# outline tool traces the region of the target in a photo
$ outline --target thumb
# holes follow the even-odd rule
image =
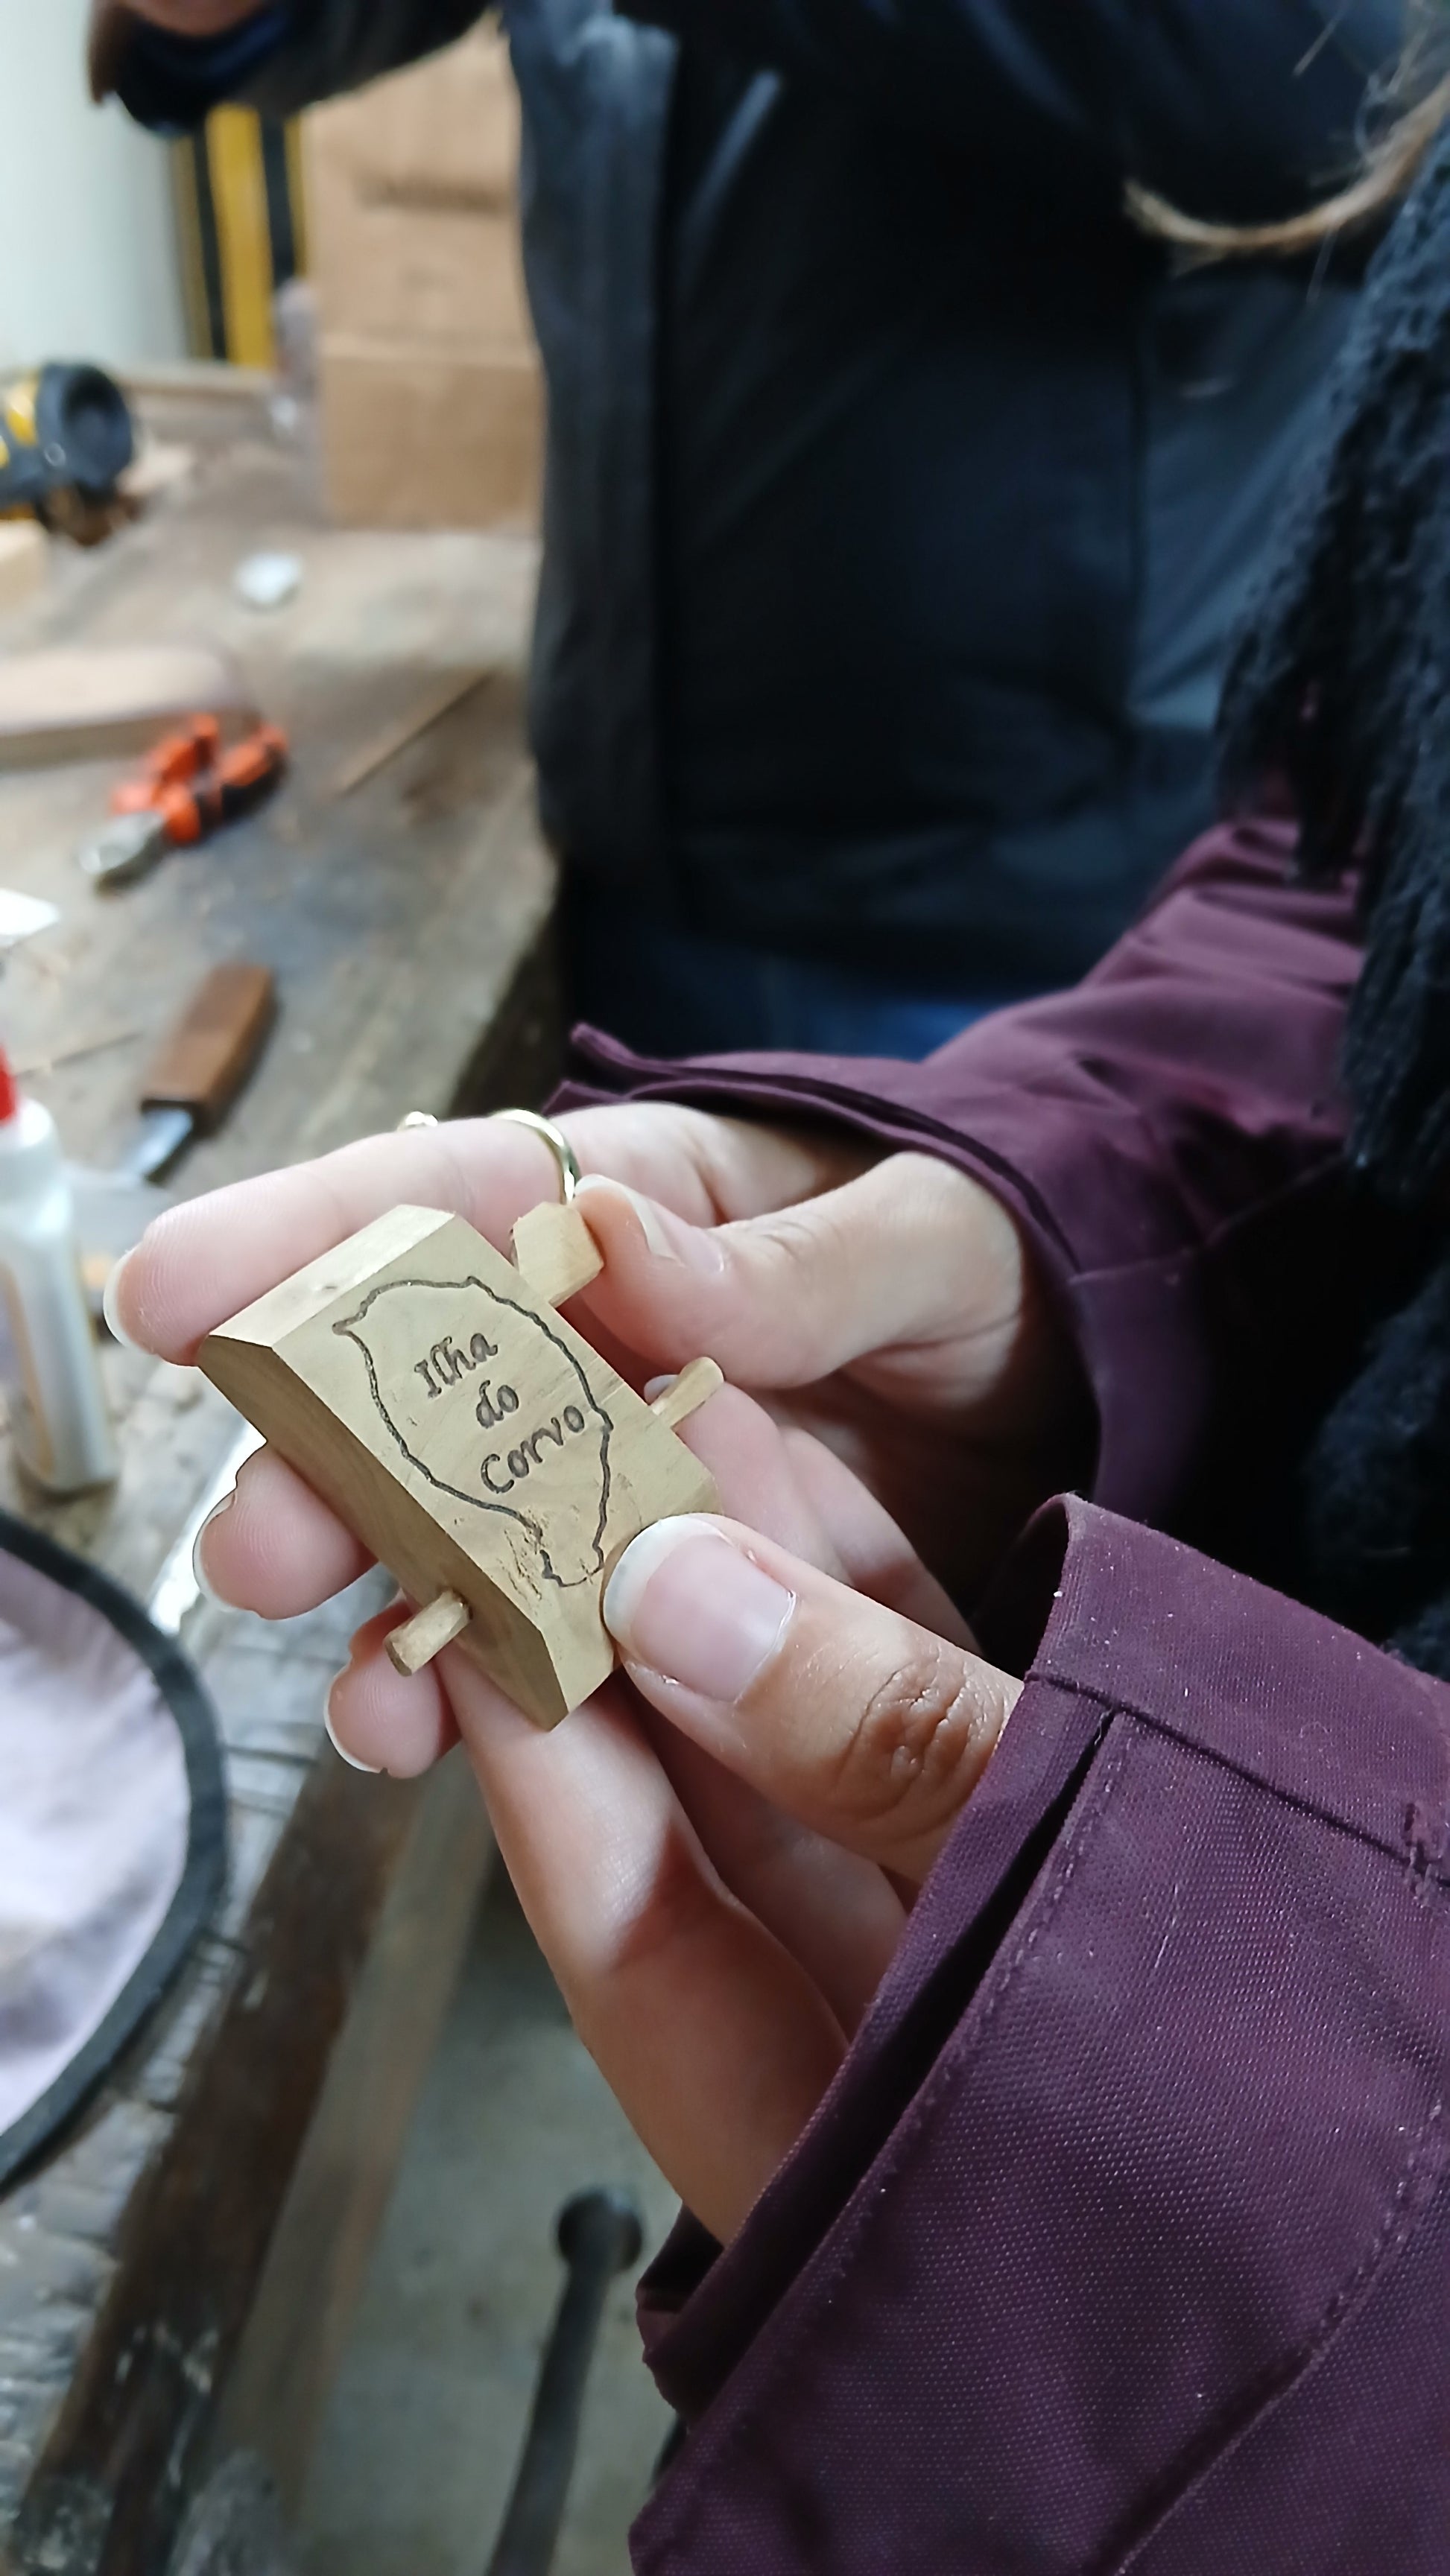
[[[990,1758],[1022,1685],[964,1648],[832,1580],[736,1522],[684,1515],[654,1524],[626,1548],[606,1588],[603,1612],[635,1686],[667,1719],[790,1816],[914,1883],[924,1879]]]
[[[711,1227],[695,1226],[618,1182],[592,1174],[582,1183],[578,1201],[607,1264],[587,1300],[591,1312],[628,1346],[673,1367],[707,1349],[737,1385],[783,1388],[811,1384],[869,1353],[950,1336],[968,1348],[956,1393],[967,1400],[996,1383],[1012,1347],[1024,1298],[1024,1252],[1015,1226],[1003,1207],[965,1173],[928,1155],[900,1152],[839,1187],[776,1211]]]

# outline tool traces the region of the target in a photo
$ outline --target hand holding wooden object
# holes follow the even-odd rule
[[[541,1205],[517,1223],[513,1266],[461,1218],[428,1208],[396,1207],[280,1284],[205,1338],[198,1364],[394,1575],[410,1599],[425,1605],[387,1641],[394,1668],[410,1676],[456,1640],[536,1723],[551,1726],[603,1684],[616,1658],[599,1606],[609,1573],[628,1542],[659,1517],[719,1508],[713,1479],[672,1433],[723,1381],[713,1361],[697,1360],[650,1406],[553,1309],[599,1276],[603,1260],[577,1206]]]
[[[872,1483],[900,1484],[929,1544],[948,1557],[969,1524],[988,1541],[1048,1471],[1041,1450],[1061,1388],[1051,1337],[1009,1219],[971,1179],[912,1152],[878,1158],[827,1132],[731,1121],[674,1103],[612,1105],[569,1114],[603,1271],[581,1294],[590,1332],[640,1381],[681,1371],[665,1405],[688,1399],[692,1355],[716,1350],[734,1381],[686,1427],[731,1521],[677,1513],[623,1552],[608,1609],[625,1665],[565,1725],[534,1727],[463,1650],[404,1678],[385,1652],[400,1618],[387,1610],[365,1623],[329,1696],[329,1725],[347,1759],[405,1777],[422,1771],[462,1734],[505,1860],[589,2049],[680,2194],[722,2238],[731,2232],[811,2114],[899,1939],[903,1883],[917,1884],[968,1794],[1016,1686],[979,1666],[951,1604],[871,1493],[801,1426],[812,1418],[844,1432]],[[219,1320],[406,1201],[462,1210],[500,1245],[556,1177],[544,1145],[515,1126],[463,1121],[361,1140],[321,1160],[182,1204],[158,1221],[112,1283],[107,1312],[123,1334],[179,1363],[192,1360]],[[209,1584],[223,1600],[290,1618],[352,1584],[368,1551],[310,1486],[269,1449],[249,1461],[197,1551]],[[905,1797],[901,1734],[940,1712],[959,1759],[912,1768]],[[569,1278],[553,1209],[526,1217],[517,1241],[536,1290],[552,1233],[555,1279]],[[763,1667],[738,1654],[748,1625],[758,1644],[760,1577],[780,1587]],[[757,1608],[743,1626],[728,1576],[743,1573]],[[450,1395],[465,1409],[481,1373],[463,1371]]]

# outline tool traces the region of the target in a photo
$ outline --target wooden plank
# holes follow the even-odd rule
[[[126,501],[139,507],[149,504],[178,484],[188,480],[196,469],[196,452],[192,446],[180,442],[146,440],[134,462],[121,476],[118,487]]]
[[[421,1787],[361,1777],[331,1759],[310,1776],[247,1922],[244,1965],[210,2046],[191,2069],[169,2136],[131,2198],[117,2244],[114,2280],[17,2522],[12,2548],[20,2567],[85,2569],[90,2576],[127,2576],[164,2564],[223,2384],[236,2356],[270,2243],[396,1868],[419,1811]],[[84,2556],[74,2553],[76,2524],[85,2532]]]
[[[145,1045],[170,1026],[207,967],[240,955],[270,967],[278,978],[279,1026],[264,1061],[220,1135],[187,1157],[186,1193],[392,1125],[411,1107],[448,1111],[470,1061],[516,1062],[513,986],[550,919],[553,872],[534,819],[517,678],[506,670],[439,721],[425,739],[338,808],[313,782],[332,778],[369,702],[384,696],[370,661],[343,662],[321,574],[312,574],[296,615],[308,660],[302,683],[287,664],[263,681],[268,709],[290,728],[297,774],[270,806],[199,852],[178,854],[114,902],[94,897],[75,869],[71,852],[102,809],[106,781],[82,770],[0,779],[0,881],[60,902],[65,922],[15,955],[6,973],[6,1032],[17,1056],[58,1066],[39,1088],[74,1158],[105,1166],[128,1141]],[[405,581],[422,588],[434,577],[436,540],[423,540],[416,570],[406,562],[414,540],[382,540],[384,582],[347,581],[348,628],[377,621]],[[134,1058],[119,1049],[99,1074],[67,1049],[117,1029],[119,995],[138,1034]],[[542,1035],[554,999],[543,960],[519,1006]],[[314,657],[304,618],[310,610],[338,659],[332,669]],[[547,1078],[557,1044],[555,1015],[533,1083]],[[466,563],[487,575],[487,539],[467,541]],[[401,675],[384,663],[382,677],[395,700]],[[477,625],[486,633],[490,612],[485,591]],[[520,651],[526,598],[514,627]]]
[[[330,791],[333,798],[344,799],[380,771],[483,683],[487,675],[482,669],[449,673],[425,692],[402,715],[389,722],[341,764],[332,781]]]
[[[329,2073],[262,2276],[213,2446],[220,2455],[242,2448],[266,2460],[290,2513],[295,2510],[371,2252],[393,2185],[416,2098],[434,2051],[495,1850],[481,1799],[466,1763],[457,1752],[431,1776]]]
[[[564,1061],[565,1039],[554,923],[550,916],[520,960],[508,987],[458,1080],[450,1107],[452,1116],[484,1116],[507,1105],[542,1108],[558,1085]]]
[[[79,648],[16,654],[0,659],[0,770],[42,766],[56,762],[126,755],[148,749],[173,722],[200,711],[239,712],[247,707],[247,693],[233,664],[200,646],[146,646]]]
[[[542,1097],[558,1059],[558,1009],[549,932],[553,874],[535,828],[520,701],[536,548],[512,537],[345,536],[322,527],[299,456],[270,437],[252,385],[193,402],[190,377],[166,394],[163,428],[196,442],[203,470],[92,556],[67,560],[66,579],[24,615],[27,644],[92,648],[211,635],[240,649],[256,699],[293,733],[296,769],[272,807],[110,902],[86,889],[71,854],[103,810],[108,774],[79,764],[0,775],[0,881],[59,905],[63,919],[6,963],[6,1032],[35,1079],[75,1157],[104,1165],[129,1137],[144,1057],[211,964],[254,955],[278,974],[280,1024],[251,1084],[221,1130],[187,1155],[183,1195],[394,1125],[406,1108],[474,1109]],[[249,1978],[254,1909],[312,1836],[290,1790],[321,1738],[322,1695],[375,1591],[273,1629],[199,1605],[183,1637],[216,1695],[228,1757],[234,1866],[225,1909],[115,2080],[34,2178],[0,2199],[0,2568],[24,2566],[15,2525],[27,2489],[52,2567],[95,2576],[113,2545],[128,2570],[166,2557],[126,2559],[110,2535],[116,2512],[159,2532],[193,2471],[236,2343],[230,2325],[211,2366],[148,2381],[160,2407],[69,2453],[56,2448],[61,2424],[104,2429],[98,2339],[119,2298],[141,2341],[167,2328],[175,2282],[137,2216],[202,2079],[219,2085]],[[112,1346],[102,1356],[124,1464],[116,1492],[53,1505],[20,1488],[0,1430],[0,1494],[144,1597],[237,1433],[236,1415],[199,1374]],[[416,703],[431,673],[491,676],[337,809],[325,791],[346,750]],[[250,2185],[242,2170],[205,2220],[200,2185],[188,2217],[197,2313],[213,2297],[248,2308],[235,2250]],[[286,617],[263,625],[232,602],[233,565],[260,534],[303,555],[305,587]],[[276,2022],[270,2080],[279,2104],[319,2094],[328,2050],[309,2011]],[[264,2235],[291,2173],[268,2149],[252,2175]],[[309,1910],[300,1900],[291,1918],[303,1986],[311,1979]],[[408,1847],[402,1836],[374,1891],[380,1906]],[[174,2402],[175,2460],[161,2441],[161,2417]],[[40,2461],[64,2481],[43,2504]]]
[[[28,604],[44,590],[50,570],[49,538],[33,519],[9,522],[0,521],[0,613],[6,614]]]
[[[229,409],[263,406],[277,390],[272,372],[212,359],[194,359],[168,362],[134,362],[117,371],[124,392],[142,402],[168,398]]]

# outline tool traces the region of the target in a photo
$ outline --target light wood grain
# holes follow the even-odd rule
[[[119,478],[119,489],[128,502],[145,505],[195,473],[197,458],[193,446],[177,442],[148,441],[144,444],[132,465]]]
[[[40,526],[34,520],[19,520],[12,522],[0,522],[0,614],[25,606],[44,589],[49,571],[49,541]]]
[[[52,762],[124,755],[150,747],[172,723],[195,713],[241,711],[247,696],[234,667],[213,651],[191,646],[123,646],[114,648],[62,649],[15,654],[0,660],[0,770],[42,766]]]
[[[651,1411],[657,1420],[672,1430],[701,1408],[724,1384],[724,1373],[713,1359],[702,1356],[689,1363],[674,1380],[651,1404]]]
[[[448,673],[425,691],[414,705],[384,726],[340,765],[329,790],[334,799],[346,798],[425,733],[464,698],[480,686],[487,675],[481,668]]]
[[[396,2173],[411,2117],[461,1965],[470,1925],[493,1858],[493,1842],[474,1778],[458,1753],[431,1774],[417,1802],[417,1815],[267,2258],[226,2401],[216,2450],[244,2449],[261,2455],[278,2482],[289,2520],[299,2504],[310,2456]]]
[[[427,1604],[451,1592],[472,1614],[458,1642],[537,1724],[553,1725],[600,1685],[615,1663],[600,1604],[606,1573],[630,1538],[662,1516],[719,1507],[712,1478],[622,1378],[460,1217],[400,1207],[326,1255],[207,1337],[198,1364],[392,1572],[409,1599]]]
[[[546,1202],[525,1214],[515,1225],[512,1236],[515,1263],[535,1294],[545,1303],[557,1307],[592,1283],[601,1273],[604,1259],[577,1205]]]
[[[443,1593],[387,1638],[386,1651],[395,1669],[406,1677],[417,1673],[460,1636],[471,1616],[468,1605],[454,1593]]]

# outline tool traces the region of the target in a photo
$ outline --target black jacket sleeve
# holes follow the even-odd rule
[[[1235,221],[1261,220],[1294,210],[1347,174],[1361,144],[1367,84],[1395,64],[1405,35],[1405,0],[624,0],[624,6],[685,38],[700,37],[774,65],[791,77],[833,85],[877,109],[954,131],[967,148],[1019,162],[1026,155],[1049,194],[1057,178],[1135,179],[1197,214]]]
[[[487,12],[488,0],[292,0],[293,29],[246,91],[247,102],[271,114],[289,115],[320,99],[353,88],[452,43]]]
[[[1361,140],[1366,86],[1395,62],[1405,34],[1406,0],[620,0],[625,13],[856,100],[879,114],[921,122],[1027,177],[1048,196],[1092,180],[1116,192],[1131,177],[1197,214],[1249,221],[1292,211],[1347,173]],[[485,12],[486,0],[291,0],[291,29],[241,91],[252,104],[283,115],[449,43]],[[504,0],[520,15],[539,0]]]

